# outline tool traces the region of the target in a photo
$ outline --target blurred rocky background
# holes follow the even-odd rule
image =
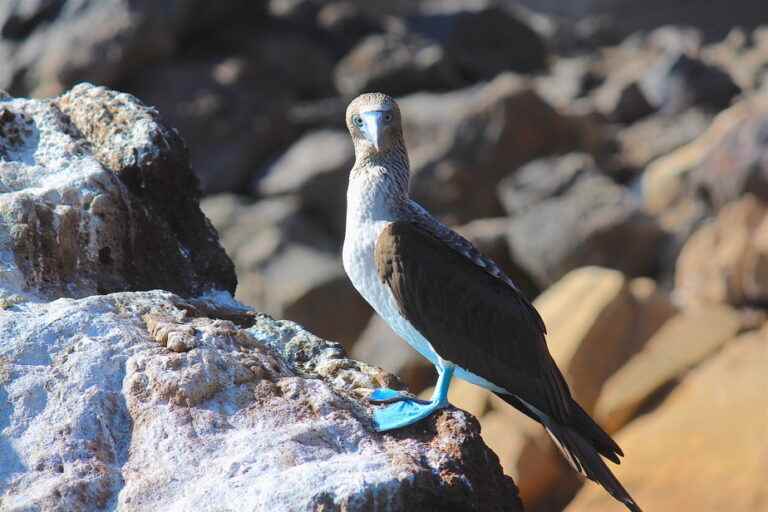
[[[768,355],[768,21],[766,1],[485,0],[270,0],[0,0],[0,88],[15,96],[51,97],[84,80],[126,91],[153,105],[186,141],[204,197],[202,203],[237,271],[237,298],[261,311],[299,322],[317,335],[340,341],[354,357],[398,374],[414,392],[427,392],[434,379],[431,368],[388,330],[350,286],[341,266],[347,174],[354,157],[342,119],[347,102],[360,92],[378,90],[397,96],[405,115],[414,197],[496,259],[535,301],[550,330],[549,346],[581,403],[616,437],[628,456],[616,473],[646,510],[752,511],[768,508]],[[620,511],[601,490],[576,479],[539,427],[473,386],[456,382],[451,400],[480,418],[483,436],[518,485],[527,511]]]

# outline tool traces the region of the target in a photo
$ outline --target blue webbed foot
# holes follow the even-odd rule
[[[429,416],[436,411],[449,405],[447,401],[437,401],[427,402],[420,400],[413,400],[409,398],[404,398],[399,401],[387,407],[374,411],[373,418],[376,430],[380,432],[401,428],[415,423]]]
[[[394,402],[408,400],[423,404],[429,404],[429,401],[419,399],[412,396],[390,388],[379,388],[374,390],[368,397],[369,401],[376,403],[392,403]]]

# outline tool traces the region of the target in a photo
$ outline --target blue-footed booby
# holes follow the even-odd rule
[[[411,425],[448,405],[447,393],[453,375],[487,389],[534,420],[541,423],[574,468],[602,486],[632,512],[641,510],[604,462],[601,455],[618,464],[623,453],[617,444],[603,431],[572,397],[567,383],[547,349],[545,325],[537,311],[505,273],[493,261],[483,256],[470,242],[445,226],[409,197],[409,161],[403,137],[401,113],[395,100],[383,93],[369,93],[353,99],[346,112],[346,123],[354,144],[356,159],[348,180],[346,229],[343,251],[343,266],[356,289],[404,340],[435,365],[439,376],[431,401],[424,401],[388,388],[373,390],[370,401],[387,404],[374,412],[374,426],[381,432]]]

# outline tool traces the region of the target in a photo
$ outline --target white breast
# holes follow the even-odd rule
[[[386,191],[379,190],[371,181],[369,176],[363,175],[351,178],[347,195],[347,218],[343,254],[344,269],[357,290],[394,331],[423,356],[436,365],[440,365],[440,358],[426,339],[400,314],[395,300],[389,288],[381,281],[375,264],[374,253],[378,238],[384,228],[396,219],[395,211],[390,206]]]

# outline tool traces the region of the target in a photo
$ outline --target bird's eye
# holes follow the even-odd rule
[[[359,127],[362,127],[363,125],[363,121],[361,117],[359,116],[354,116],[353,119],[354,124]]]
[[[393,117],[391,113],[386,113],[384,116],[384,121],[388,123],[391,122]]]

